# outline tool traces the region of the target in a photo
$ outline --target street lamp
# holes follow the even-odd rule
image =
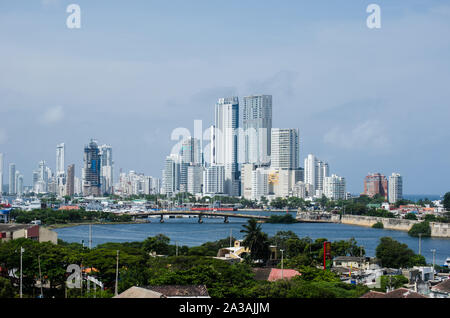
[[[281,279],[283,279],[283,254],[284,250],[282,249],[280,249],[281,253],[282,253],[281,264]]]

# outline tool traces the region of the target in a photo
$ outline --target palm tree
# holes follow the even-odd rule
[[[268,235],[261,230],[261,225],[257,223],[256,219],[248,219],[248,223],[243,225],[243,229],[239,232],[246,233],[242,244],[250,250],[250,257],[254,260],[262,260],[265,262],[269,257],[270,252],[269,245],[269,240]]]

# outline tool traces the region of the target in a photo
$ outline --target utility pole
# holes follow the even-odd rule
[[[232,247],[232,229],[230,229],[230,247]]]
[[[41,272],[40,259],[40,255],[38,255],[38,262],[39,270],[40,282],[41,298],[43,298],[43,288],[42,284],[43,285]]]
[[[23,295],[22,290],[22,277],[23,279],[22,270],[22,255],[24,251],[24,250],[21,245],[20,250],[20,297],[21,299]]]
[[[432,249],[431,251],[433,254],[433,277],[434,279],[435,264],[435,259],[436,249]]]
[[[178,243],[176,240],[176,256],[178,256]]]
[[[89,227],[89,249],[92,249],[92,224],[90,224]]]
[[[283,281],[283,254],[284,250],[282,249],[280,249],[281,253],[282,253],[281,264],[281,278]]]
[[[419,235],[419,255],[421,255],[421,239],[422,233],[417,234]]]
[[[119,250],[117,250],[116,268],[116,272],[115,289],[115,296],[119,295],[118,294],[118,272],[119,256]]]

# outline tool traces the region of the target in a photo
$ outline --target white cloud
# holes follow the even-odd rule
[[[64,114],[62,106],[57,106],[47,110],[43,115],[41,115],[39,119],[40,123],[45,125],[48,124],[53,124],[58,122],[62,120],[64,116]]]
[[[335,127],[326,133],[323,138],[324,142],[337,147],[349,150],[368,149],[366,150],[388,151],[391,145],[389,138],[386,136],[385,127],[377,120],[368,120],[361,123],[352,129],[348,130],[341,127]]]

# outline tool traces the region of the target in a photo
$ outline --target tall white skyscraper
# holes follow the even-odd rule
[[[164,193],[169,196],[171,196],[179,191],[180,177],[180,160],[178,155],[173,154],[166,157],[165,164],[165,168],[163,171],[163,183]]]
[[[3,177],[4,161],[4,157],[3,153],[0,153],[0,196],[3,192]]]
[[[392,173],[392,174],[389,178],[388,186],[389,190],[388,194],[389,198],[389,203],[393,204],[402,199],[402,178],[400,174],[396,173]]]
[[[204,168],[202,166],[198,165],[191,165],[193,166],[188,166],[187,171],[187,192],[196,195],[194,194],[202,193],[203,176],[203,172]]]
[[[304,174],[305,183],[312,185],[315,191],[323,191],[323,181],[325,177],[329,177],[329,167],[328,163],[322,161],[317,159],[313,154],[309,154],[305,159],[304,163],[305,167]]]
[[[325,177],[323,183],[323,194],[328,198],[332,200],[334,200],[345,199],[346,189],[346,187],[345,178],[338,176],[334,174],[330,177]]]
[[[255,95],[253,96],[248,96],[243,98],[242,112],[244,140],[244,149],[245,163],[253,163],[258,165],[270,163],[271,147],[272,112],[272,95]]]
[[[225,173],[225,193],[232,196],[239,196],[238,159],[238,136],[239,114],[239,102],[238,97],[230,97],[228,98],[220,98],[215,106],[215,118],[214,141],[213,150],[214,148],[213,162],[219,165],[224,165]]]
[[[16,166],[14,163],[10,163],[9,168],[9,192],[7,192],[11,195],[15,195],[16,193]]]
[[[275,169],[299,169],[299,133],[298,129],[288,129],[272,128],[271,139],[271,167]]]
[[[63,143],[61,143],[57,145],[56,152],[56,176],[59,176],[65,174],[65,144]]]
[[[101,163],[100,174],[101,172],[101,178],[102,192],[105,192],[111,194],[113,191],[114,178],[113,177],[113,167],[112,146],[108,145],[103,145],[99,147],[99,152]]]

